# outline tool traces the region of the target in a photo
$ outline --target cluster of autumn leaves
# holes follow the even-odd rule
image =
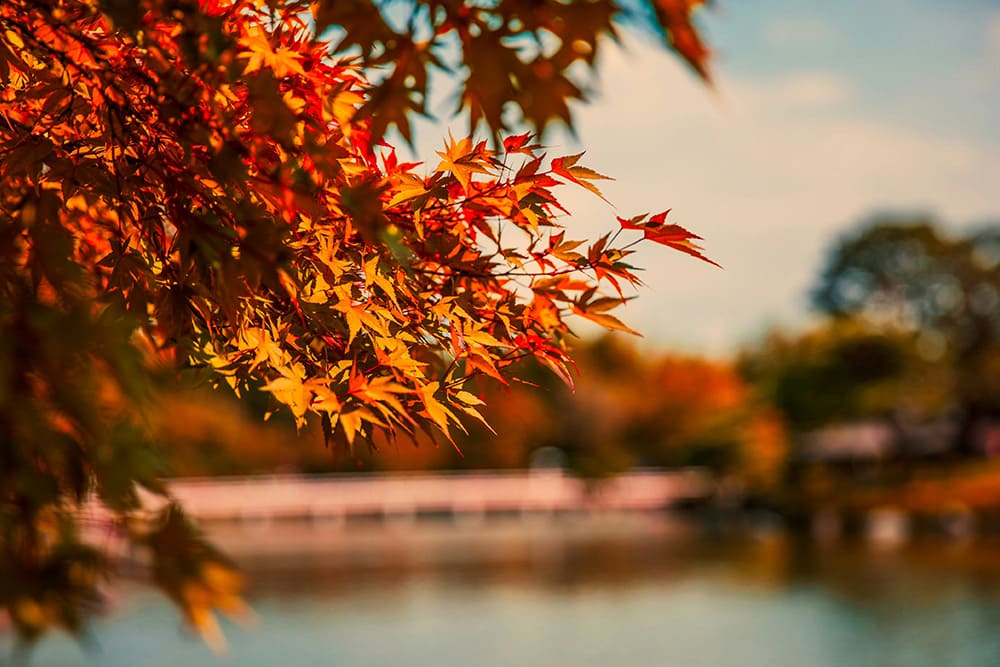
[[[639,349],[630,337],[613,334],[574,345],[574,387],[529,360],[518,367],[519,382],[506,387],[494,383],[484,390],[485,405],[479,407],[495,434],[484,425],[470,425],[469,434],[455,433],[457,448],[434,445],[427,436],[418,437],[418,446],[402,442],[394,447],[383,438],[376,438],[377,450],[325,450],[316,424],[299,440],[273,422],[265,425],[222,396],[199,396],[171,401],[171,412],[184,418],[170,420],[173,474],[183,476],[268,473],[278,469],[314,473],[374,471],[531,468],[542,451],[557,452],[567,473],[588,478],[606,478],[633,468],[701,466],[720,478],[732,478],[760,498],[779,487],[788,455],[786,431],[780,411],[751,383],[746,381],[734,363]]]
[[[566,103],[584,96],[566,72],[579,61],[589,64],[622,7],[610,2],[530,3],[508,0],[488,8],[448,2],[417,2],[404,30],[370,0],[303,2],[148,0],[138,3],[73,0],[13,0],[0,6],[0,324],[4,338],[0,425],[8,450],[0,472],[3,573],[21,575],[24,587],[0,595],[8,609],[60,590],[64,578],[42,576],[66,544],[78,544],[73,506],[93,492],[123,518],[141,511],[136,484],[161,492],[153,458],[158,388],[192,374],[241,392],[261,388],[301,424],[315,412],[329,441],[349,446],[376,433],[449,435],[478,414],[481,398],[467,382],[482,375],[506,383],[515,362],[530,355],[568,379],[567,316],[577,314],[611,328],[628,329],[608,311],[624,301],[621,287],[639,282],[618,234],[640,231],[646,239],[701,257],[693,234],[658,217],[621,220],[617,229],[591,243],[565,239],[555,189],[571,183],[600,194],[593,182],[605,177],[579,163],[580,156],[550,157],[527,133],[504,138],[503,108],[512,103],[539,131],[555,120],[571,123]],[[424,110],[428,71],[450,39],[461,45],[463,108],[497,138],[491,142],[448,138],[436,167],[402,163],[384,137],[389,128],[408,136],[407,112]],[[704,50],[688,22],[693,3],[658,1],[656,24],[682,56],[704,74]],[[77,600],[62,599],[46,614],[13,615],[29,636],[54,623],[76,626]],[[183,524],[171,508],[132,536],[146,545]],[[511,45],[510,36],[540,44],[542,32],[562,44],[553,52]],[[192,620],[219,600],[182,603]],[[487,64],[516,58],[502,82]],[[70,572],[76,562],[70,553],[55,570]],[[194,565],[184,570],[188,582],[204,579]]]

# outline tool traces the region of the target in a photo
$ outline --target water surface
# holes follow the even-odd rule
[[[60,635],[42,642],[30,657],[32,667],[174,667],[338,665],[624,666],[814,666],[985,667],[1000,663],[1000,545],[983,542],[961,544],[924,540],[893,548],[844,543],[822,546],[772,530],[720,534],[660,516],[569,520],[511,520],[459,526],[448,522],[338,528],[304,525],[234,527],[217,535],[245,566],[254,583],[249,597],[259,620],[252,627],[224,624],[231,649],[219,657],[190,636],[167,601],[139,583],[120,584],[113,592],[111,613],[95,622],[85,645]]]

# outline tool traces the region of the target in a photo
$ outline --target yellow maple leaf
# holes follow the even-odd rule
[[[435,171],[450,171],[467,193],[474,173],[490,173],[486,167],[487,163],[485,159],[490,154],[486,150],[478,147],[474,150],[471,138],[467,137],[456,141],[450,133],[443,152],[437,151],[442,160]]]

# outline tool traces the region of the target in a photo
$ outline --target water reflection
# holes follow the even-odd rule
[[[695,577],[709,578],[737,586],[774,591],[800,586],[817,586],[846,599],[859,601],[906,596],[910,601],[943,593],[955,586],[969,585],[981,595],[1000,596],[1000,541],[954,542],[926,537],[896,547],[882,548],[857,541],[823,544],[780,530],[757,531],[736,527],[726,531],[706,530],[703,524],[666,517],[624,516],[612,518],[501,522],[471,526],[440,524],[357,528],[316,537],[316,529],[308,524],[273,526],[258,534],[239,526],[216,535],[252,574],[257,594],[335,594],[344,586],[382,586],[429,579],[462,586],[534,586],[551,589],[642,587]]]
[[[32,665],[98,665],[140,667],[183,665],[550,665],[561,661],[581,665],[727,665],[780,667],[784,665],[953,665],[975,667],[1000,664],[1000,545],[985,541],[960,544],[925,540],[893,548],[875,548],[854,542],[820,545],[777,530],[715,530],[665,517],[626,516],[597,519],[514,520],[455,526],[451,522],[358,526],[327,530],[311,525],[231,526],[215,536],[238,557],[255,582],[250,596],[262,622],[255,628],[229,628],[231,655],[219,658],[177,632],[177,622],[167,604],[140,587],[127,586],[116,592],[116,611],[94,628],[100,653],[85,654],[69,640],[47,641],[36,653]]]

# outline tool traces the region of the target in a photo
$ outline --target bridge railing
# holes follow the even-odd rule
[[[341,519],[353,516],[410,516],[441,513],[481,515],[492,513],[572,512],[610,510],[657,510],[688,500],[702,498],[712,493],[710,478],[701,470],[655,471],[637,471],[600,481],[587,481],[565,475],[561,471],[545,469],[530,471],[489,471],[418,474],[324,475],[320,476],[286,475],[216,478],[183,478],[170,480],[167,484],[170,493],[193,518],[200,521],[302,519]],[[91,516],[98,517],[103,513],[99,506],[86,509]],[[148,495],[145,500],[150,506],[164,501]]]

